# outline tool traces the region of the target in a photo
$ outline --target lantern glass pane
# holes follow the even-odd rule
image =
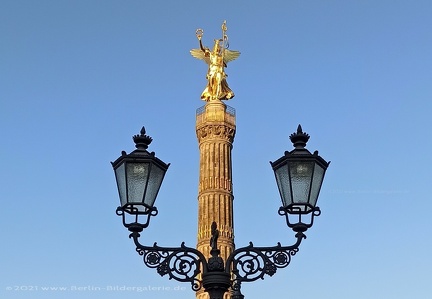
[[[308,162],[300,161],[298,162],[290,162],[290,170],[293,198],[294,203],[299,203],[304,204],[308,203],[312,177],[314,162]]]
[[[120,200],[120,205],[123,206],[127,203],[126,185],[125,172],[125,165],[123,162],[119,167],[115,169],[115,173]]]
[[[317,201],[321,186],[323,181],[324,175],[325,172],[323,168],[317,164],[315,164],[312,186],[310,197],[310,204],[314,206],[316,206]]]
[[[126,167],[127,172],[128,184],[127,188],[128,192],[128,203],[142,203],[144,199],[144,194],[147,182],[149,171],[149,163],[128,163]]]
[[[150,176],[146,192],[144,203],[152,207],[154,203],[158,192],[163,180],[165,172],[164,170],[154,164],[153,163],[151,170]]]
[[[292,203],[289,174],[288,169],[288,165],[286,164],[273,171],[275,172],[275,174],[277,183],[281,197],[283,206],[286,206]]]

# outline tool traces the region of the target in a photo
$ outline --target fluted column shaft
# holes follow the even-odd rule
[[[198,200],[198,232],[197,249],[201,251],[206,257],[210,257],[210,248],[211,226],[212,222],[216,221],[219,231],[218,246],[221,252],[220,256],[225,260],[234,249],[233,204],[232,171],[232,163],[231,154],[232,146],[235,134],[235,114],[233,109],[228,110],[226,105],[219,101],[217,102],[209,102],[205,105],[204,109],[197,113],[196,130],[199,145],[200,157],[200,162]],[[197,299],[205,299],[209,296],[201,290],[197,294]],[[226,299],[230,298],[228,293],[223,297]]]

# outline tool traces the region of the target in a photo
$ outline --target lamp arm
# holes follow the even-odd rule
[[[270,247],[255,247],[251,241],[248,246],[236,249],[227,259],[225,270],[228,274],[231,270],[234,275],[232,282],[232,286],[233,290],[239,290],[241,282],[251,282],[260,279],[264,279],[265,275],[273,276],[276,272],[278,268],[284,268],[288,266],[292,257],[299,251],[299,247],[302,241],[307,236],[302,232],[298,232],[296,235],[297,240],[292,246],[282,246],[279,242],[276,246]]]
[[[145,265],[150,268],[156,268],[158,273],[162,276],[168,274],[169,278],[182,282],[190,282],[191,286],[194,291],[201,289],[202,285],[202,281],[197,278],[202,268],[205,274],[207,267],[207,262],[203,254],[196,249],[185,246],[184,242],[178,247],[159,247],[155,241],[154,246],[147,246],[143,245],[139,242],[140,232],[134,231],[128,236],[134,240],[136,247],[136,251],[142,256]]]

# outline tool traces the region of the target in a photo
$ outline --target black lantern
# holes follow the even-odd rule
[[[169,165],[165,163],[156,157],[154,152],[148,152],[147,149],[152,140],[150,136],[145,135],[145,128],[143,127],[139,135],[134,135],[133,139],[136,145],[136,150],[128,154],[123,151],[121,156],[114,162],[111,163],[115,173],[120,200],[120,206],[116,211],[120,215],[125,212],[136,216],[144,214],[152,215],[156,215],[157,211],[156,207],[153,206],[164,177]]]
[[[305,147],[310,136],[302,131],[302,127],[298,125],[297,132],[290,135],[290,139],[295,148],[291,151],[286,151],[284,155],[274,162],[270,162],[275,174],[276,180],[282,201],[282,206],[280,210],[280,214],[307,214],[311,212],[319,215],[319,209],[316,205],[326,169],[331,162],[326,162],[323,158],[319,156],[316,150],[312,155]]]

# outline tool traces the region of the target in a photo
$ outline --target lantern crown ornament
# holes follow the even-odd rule
[[[152,141],[153,140],[151,136],[145,135],[146,133],[145,127],[143,126],[139,134],[133,136],[133,140],[135,143],[135,147],[138,149],[147,149],[150,144]]]
[[[299,124],[296,132],[291,134],[289,137],[295,148],[300,149],[304,148],[310,137],[309,134],[306,133],[302,131],[302,128],[300,124]]]

